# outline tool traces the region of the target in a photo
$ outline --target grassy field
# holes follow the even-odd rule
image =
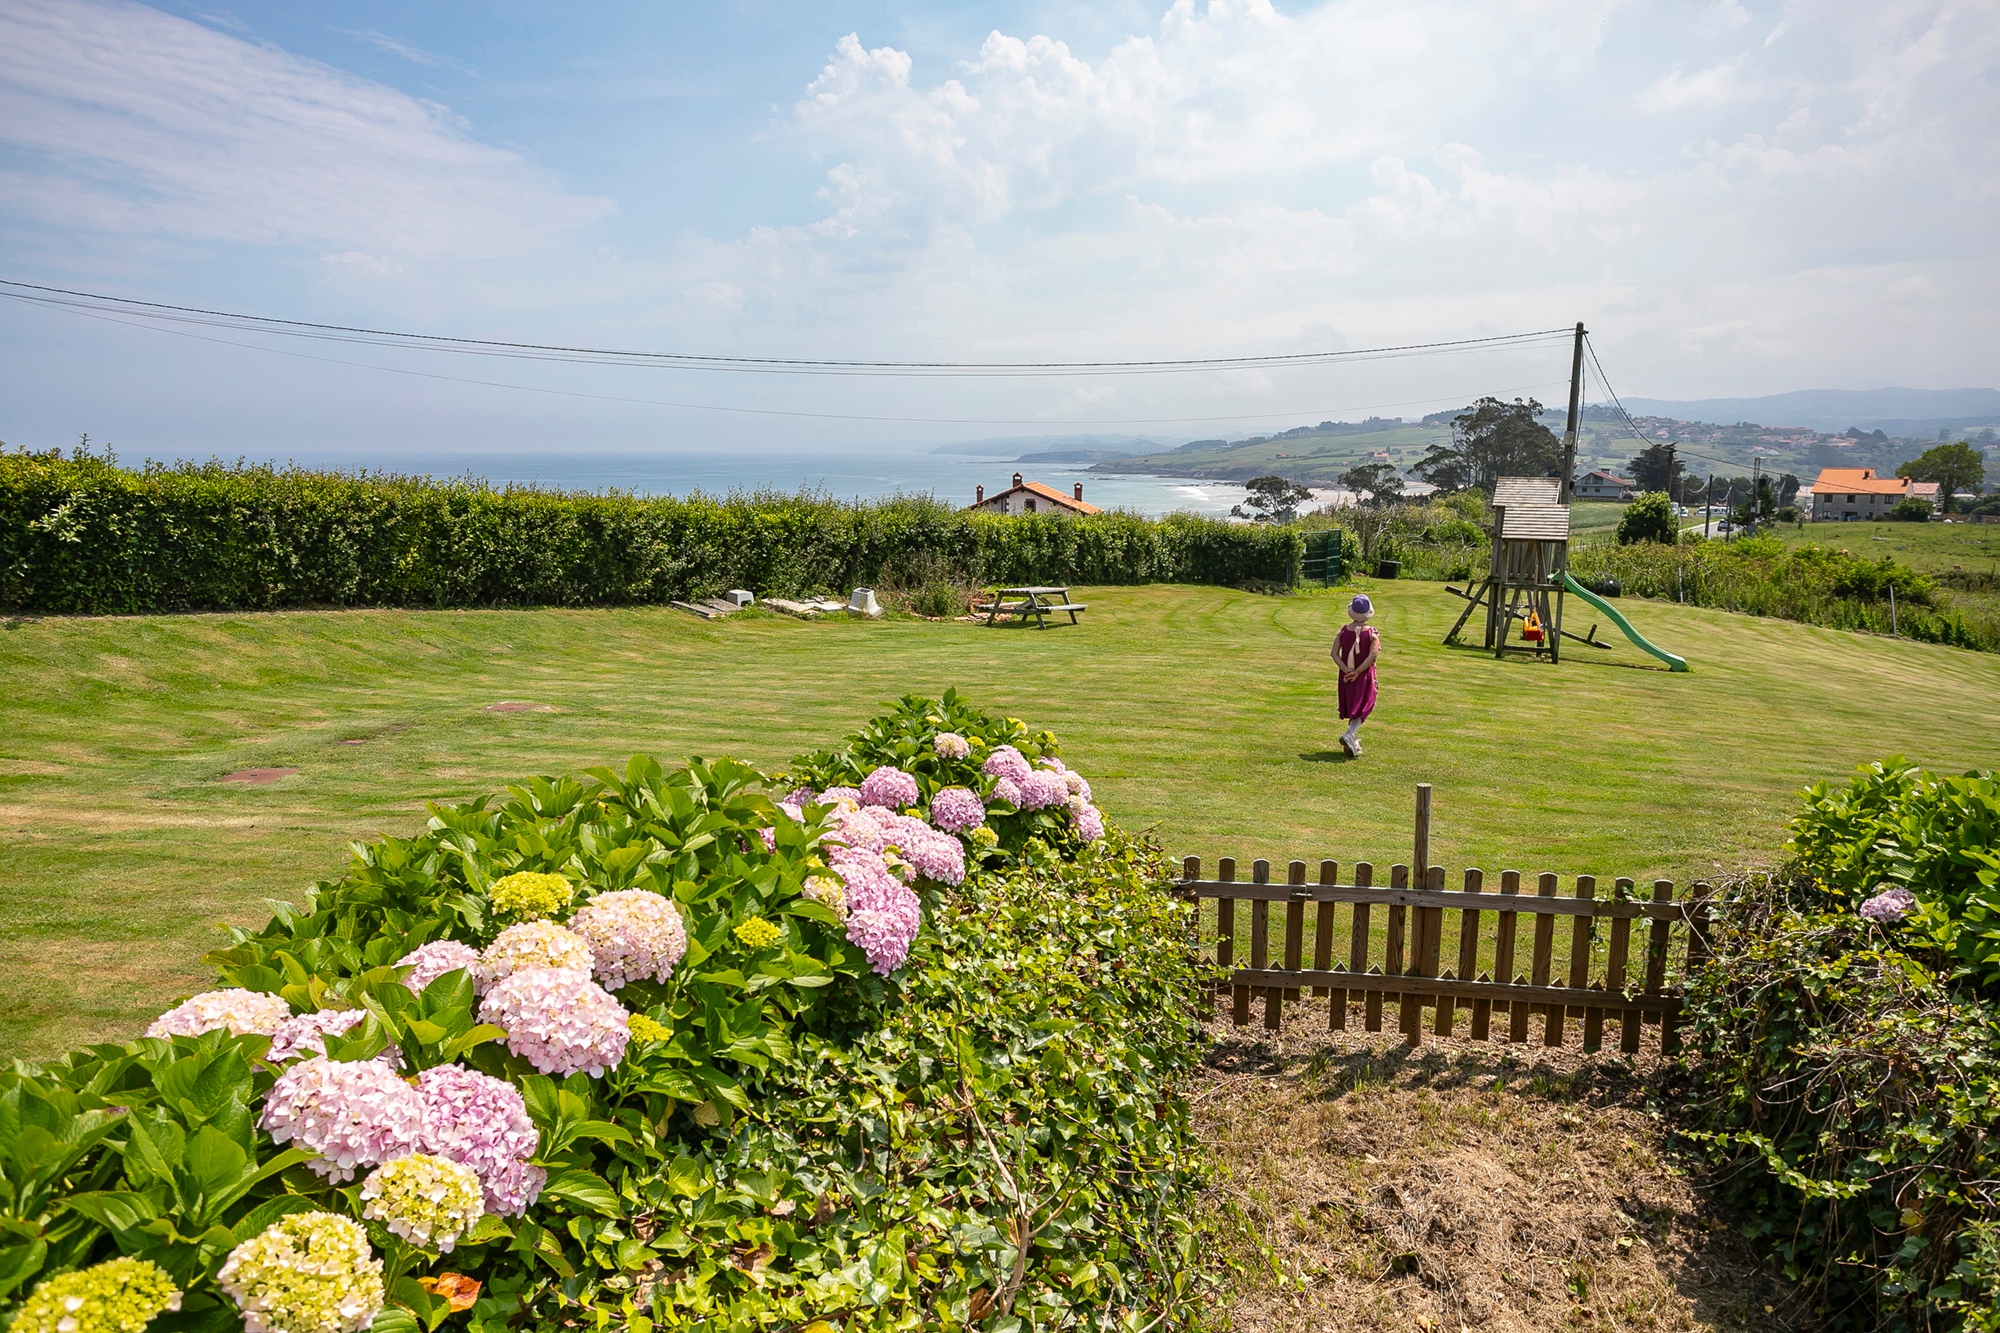
[[[709,625],[671,610],[303,613],[8,621],[0,629],[0,840],[0,1055],[43,1055],[83,1040],[130,1035],[171,999],[201,986],[216,922],[260,920],[263,897],[287,897],[341,867],[347,840],[419,828],[425,801],[467,799],[518,776],[620,761],[629,753],[736,755],[768,766],[836,737],[897,694],[958,686],[986,705],[1057,730],[1114,819],[1157,827],[1175,854],[1406,860],[1413,784],[1436,784],[1435,859],[1446,865],[1683,879],[1771,856],[1798,787],[1893,750],[1949,770],[1990,762],[2000,722],[2000,658],[1652,602],[1624,608],[1641,632],[1693,661],[1693,674],[1667,675],[1634,650],[1577,651],[1558,668],[1438,644],[1460,604],[1432,584],[1375,585],[1386,647],[1380,708],[1358,763],[1339,755],[1329,644],[1348,593],[1275,598],[1202,587],[1090,589],[1085,624],[1042,632],[916,621],[810,624],[755,614]],[[297,767],[297,774],[257,788],[217,780],[245,767]],[[546,705],[552,712],[490,713],[502,700]]]
[[[1790,545],[1814,544],[1844,549],[1867,558],[1893,557],[1898,563],[1935,574],[1956,569],[2000,575],[2000,524],[1949,523],[1849,523],[1807,523],[1800,527],[1777,526],[1770,531]]]

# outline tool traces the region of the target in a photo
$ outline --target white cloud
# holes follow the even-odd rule
[[[307,247],[389,263],[520,254],[609,212],[609,202],[576,197],[519,155],[480,143],[447,110],[376,83],[139,5],[106,0],[14,0],[0,9],[0,141],[18,151],[7,185],[15,208],[58,224],[111,232],[157,232],[203,240]]]

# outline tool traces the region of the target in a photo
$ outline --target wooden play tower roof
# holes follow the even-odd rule
[[[1497,480],[1491,504],[1496,512],[1496,536],[1503,541],[1567,541],[1570,534],[1570,512],[1562,497],[1562,484],[1560,478],[1502,477]]]

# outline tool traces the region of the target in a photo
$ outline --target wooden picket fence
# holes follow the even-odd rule
[[[1707,884],[1676,900],[1673,881],[1656,879],[1643,900],[1628,877],[1614,880],[1608,897],[1599,897],[1596,877],[1576,876],[1572,897],[1563,897],[1556,874],[1536,875],[1533,894],[1523,894],[1520,872],[1502,872],[1496,893],[1489,893],[1482,870],[1464,870],[1461,889],[1447,890],[1445,868],[1428,864],[1431,787],[1418,786],[1414,864],[1391,866],[1387,888],[1375,886],[1373,864],[1358,862],[1343,885],[1337,861],[1319,861],[1316,883],[1308,883],[1308,862],[1291,861],[1283,884],[1271,882],[1269,861],[1255,860],[1248,883],[1238,880],[1235,860],[1220,859],[1214,879],[1203,879],[1201,858],[1187,857],[1175,892],[1196,902],[1215,901],[1212,941],[1216,963],[1232,971],[1226,983],[1236,1026],[1250,1023],[1253,1002],[1262,999],[1264,1027],[1279,1029],[1285,1003],[1301,1003],[1306,992],[1327,1000],[1329,1028],[1346,1029],[1350,1002],[1362,1005],[1365,1031],[1381,1031],[1385,1006],[1396,1006],[1398,1030],[1411,1045],[1422,1043],[1426,1008],[1434,1034],[1451,1037],[1463,1012],[1473,1041],[1492,1040],[1498,1021],[1511,1043],[1529,1043],[1531,1018],[1540,1015],[1542,1045],[1564,1045],[1570,1020],[1579,1020],[1584,1051],[1600,1050],[1607,1019],[1618,1024],[1621,1051],[1639,1053],[1645,1026],[1657,1026],[1662,1052],[1676,1052],[1683,1000],[1669,981],[1670,960],[1692,967],[1707,955]],[[1552,976],[1559,917],[1571,923],[1565,976]],[[1455,966],[1441,968],[1447,913],[1457,914]],[[1239,965],[1238,903],[1249,907],[1248,966]],[[1595,922],[1610,923],[1601,969],[1593,966]],[[1335,956],[1341,905],[1351,905],[1343,959]],[[1271,917],[1273,903],[1285,909],[1274,959]],[[1376,955],[1373,913],[1387,911],[1380,953]],[[1313,906],[1311,967],[1305,965],[1307,906]],[[1531,917],[1532,940],[1519,939],[1521,916]],[[1197,932],[1208,930],[1208,913],[1196,911]],[[1528,955],[1526,974],[1516,970],[1523,943]],[[1634,923],[1643,923],[1643,936],[1634,941]]]

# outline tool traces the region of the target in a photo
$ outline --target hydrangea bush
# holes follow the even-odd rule
[[[725,759],[671,770],[640,756],[621,770],[528,781],[496,798],[434,809],[424,834],[359,847],[347,872],[212,955],[219,987],[164,1014],[145,1037],[0,1076],[0,1325],[77,1305],[78,1326],[295,1333],[556,1327],[872,1328],[1178,1325],[1200,1309],[1188,1200],[1198,1181],[1180,1083],[1197,1053],[1199,977],[1160,851],[1109,828],[1050,736],[946,697],[906,700],[854,736],[771,777]],[[93,1326],[81,1317],[115,1255],[153,1268]],[[1024,1209],[1038,1240],[1017,1253]]]

